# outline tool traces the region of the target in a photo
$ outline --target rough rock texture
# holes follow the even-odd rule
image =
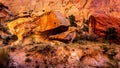
[[[28,11],[33,10],[32,15],[41,15],[44,9],[46,11],[53,10],[57,10],[61,12],[64,16],[68,16],[72,14],[76,16],[76,20],[80,26],[82,24],[78,22],[83,22],[83,19],[88,19],[90,15],[94,14],[95,13],[100,13],[98,14],[104,13],[115,17],[119,17],[120,19],[120,0],[0,0],[0,2],[4,4],[9,7],[9,8],[12,12],[12,13],[16,15],[17,14],[21,14],[23,12],[30,12]]]
[[[57,43],[52,45],[49,43],[42,43],[30,45],[26,45],[22,47],[18,47],[14,50],[15,51],[10,53],[11,60],[9,65],[10,67],[23,68],[21,67],[28,68],[32,68],[39,67],[44,68],[48,67],[53,68],[51,67],[60,68],[65,68],[63,67],[70,68],[119,68],[119,58],[120,52],[119,54],[120,47],[118,47],[119,45],[116,47],[116,45],[111,45],[112,47],[109,46],[109,45],[98,43],[99,44],[93,43],[89,43],[83,46],[79,44],[80,45],[74,44],[64,44],[59,42],[55,42]],[[101,46],[106,46],[104,47],[109,48],[107,50],[100,47]],[[27,61],[25,60],[29,58],[30,61]],[[110,54],[106,53],[108,52],[112,53]],[[109,58],[112,57],[113,57],[113,59]],[[113,53],[118,52],[115,54]],[[115,56],[115,60],[114,58]]]
[[[32,29],[34,25],[32,23],[33,19],[31,18],[19,18],[9,23],[8,21],[7,25],[9,29],[11,31],[9,32],[17,36],[18,37],[18,41],[22,40],[25,34],[26,35],[31,29],[31,27]]]
[[[1,3],[0,4],[0,23],[1,21],[0,25],[4,25],[1,23],[4,22],[4,21],[9,20],[12,14],[10,10],[9,10],[7,6],[6,6]]]
[[[115,28],[117,33],[119,34],[117,34],[120,39],[120,18],[115,17],[104,14],[94,14],[88,19],[90,20],[89,27],[89,33],[92,34],[96,34],[100,36],[105,37],[105,31],[109,28]]]
[[[60,39],[60,41],[62,37],[63,40],[67,39],[67,41],[71,41],[69,40],[73,41],[74,40],[76,36],[75,33],[75,28],[74,30],[71,26],[71,30],[69,29],[68,28],[68,27],[70,24],[68,20],[62,16],[59,12],[55,11],[48,11],[50,12],[45,12],[45,13],[38,17],[32,18],[33,17],[19,18],[10,22],[7,22],[7,25],[11,33],[16,35],[18,38],[18,42],[24,39],[24,37],[34,35],[38,35],[40,39],[45,40],[49,38],[49,36],[53,36],[57,34],[59,37],[55,37],[56,39]],[[63,33],[61,37],[61,33],[59,36],[59,32],[60,33],[67,31],[68,29],[67,36],[63,38],[62,36],[65,34]],[[72,33],[74,35],[72,35],[69,33],[74,32],[74,34]],[[69,36],[71,37],[66,37]]]
[[[119,5],[120,1],[118,0],[12,0],[14,1],[8,0],[0,0],[0,2],[7,6],[8,6],[8,7],[11,11],[13,15],[16,15],[21,17],[22,16],[28,15],[32,17],[39,16],[43,15],[44,17],[42,18],[45,18],[44,12],[47,12],[52,10],[56,10],[63,14],[63,16],[67,17],[71,15],[74,15],[76,18],[76,24],[77,22],[78,26],[82,26],[82,25],[84,21],[84,20],[88,20],[91,15],[95,17],[97,20],[97,21],[102,23],[103,24],[98,23],[100,24],[97,23],[96,27],[97,27],[95,34],[96,32],[97,34],[102,36],[105,34],[102,32],[106,30],[106,28],[110,27],[114,27],[118,30],[116,31],[119,32],[119,26],[117,22],[119,22],[120,14],[120,3]],[[50,27],[53,27],[54,25],[54,28],[58,27],[57,25],[53,24],[54,23],[48,24],[48,25],[52,25],[46,28],[45,26],[47,26],[47,25],[43,25],[52,20],[56,20],[51,17],[50,16],[51,20],[44,20],[44,23],[41,28],[41,31],[52,29],[54,29]],[[58,12],[56,12],[55,15],[58,14],[56,15],[60,16]],[[54,18],[58,18],[62,20],[64,20],[60,17],[56,17]],[[91,28],[90,33],[93,28],[91,25],[90,30]],[[111,25],[114,24],[115,24],[115,26]],[[58,22],[57,19],[56,22]],[[107,19],[107,21],[105,20],[106,19]],[[107,23],[110,22],[109,24]],[[111,19],[112,18],[114,19]],[[107,24],[107,27],[106,26]],[[104,18],[105,17],[105,19]]]
[[[84,68],[91,68],[94,67],[92,68],[99,67],[104,67],[108,64],[106,63],[111,61],[107,58],[108,57],[101,52],[97,50],[88,50],[89,52],[87,53],[90,53],[85,56],[87,57],[82,58],[81,61],[81,67]]]
[[[72,41],[75,39],[76,35],[76,27],[74,30],[74,27],[69,27],[69,22],[66,21],[64,17],[68,17],[68,16],[73,14],[76,18],[76,21],[79,26],[81,26],[86,20],[90,19],[90,30],[91,28],[90,33],[95,33],[101,36],[105,36],[104,35],[102,31],[105,31],[107,27],[114,27],[118,30],[116,31],[119,32],[119,28],[120,8],[120,0],[0,0],[0,3],[2,3],[8,7],[12,13],[15,18],[14,19],[15,20],[10,20],[6,22],[8,27],[9,28],[11,33],[17,35],[18,39],[18,44],[22,39],[22,43],[21,45],[17,44],[18,45],[11,46],[7,44],[8,46],[2,46],[9,49],[10,49],[10,57],[9,68],[61,68],[120,68],[120,49],[119,45],[115,44],[109,46],[109,44],[100,43],[96,42],[91,42],[83,41],[84,39],[74,43],[63,43],[59,41],[52,41],[47,44],[46,45],[45,41],[47,38],[52,39],[67,40]],[[0,41],[0,45],[4,44],[1,41],[2,40],[6,40],[5,43],[6,43],[10,42],[7,40],[11,40],[11,37],[7,36],[10,35],[3,32],[9,29],[5,29],[4,31],[0,30]],[[1,17],[5,17],[5,19],[7,15],[6,12],[11,15],[8,11],[7,12],[5,7],[2,11]],[[48,12],[52,10],[58,11],[60,12]],[[87,37],[87,32],[82,33],[86,35]],[[39,43],[34,42],[34,40],[36,41],[40,41]],[[43,43],[42,41],[41,43],[41,38],[42,38]],[[85,38],[83,34],[83,38],[87,39]],[[60,14],[61,12],[63,16]],[[5,14],[3,12],[4,10]]]
[[[35,18],[35,23],[40,26],[36,26],[40,29],[37,29],[41,32],[42,32],[54,29],[62,26],[67,27],[70,25],[69,21],[63,16],[62,15],[60,12],[56,11],[49,11],[51,12],[46,12],[42,15],[36,19]]]
[[[57,39],[63,41],[68,41],[73,42],[74,39],[75,41],[76,35],[76,28],[74,27],[68,27],[70,28],[66,31],[56,35],[52,35],[48,37],[51,39]]]
[[[9,21],[9,19],[12,19],[12,14],[11,11],[8,8],[7,6],[3,5],[2,3],[0,3],[0,44],[2,46],[3,44],[7,44],[8,43],[8,40],[5,40],[8,39],[8,37],[10,37],[10,33],[8,32],[8,29],[6,28],[6,23],[4,22]],[[10,39],[10,38],[9,39]]]

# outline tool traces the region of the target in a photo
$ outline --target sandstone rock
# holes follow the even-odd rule
[[[73,41],[76,37],[76,31],[75,27],[68,27],[70,28],[66,31],[56,35],[52,35],[48,37],[51,39],[56,39],[64,41],[68,41],[73,42]]]
[[[85,57],[81,58],[81,67],[84,68],[92,68],[101,67],[105,67],[110,60],[108,59],[106,55],[104,55],[101,51],[93,49],[84,50],[87,51],[85,53]]]
[[[24,40],[23,39],[24,37],[34,35],[34,37],[36,36],[43,40],[48,39],[49,36],[51,35],[55,35],[61,33],[65,31],[67,31],[69,25],[70,25],[69,21],[65,18],[57,11],[51,11],[49,12],[43,12],[45,13],[41,15],[41,16],[33,18],[27,17],[29,18],[19,18],[13,21],[9,22],[8,23],[7,25],[10,30],[11,33],[17,35],[18,39],[18,41]],[[72,33],[72,30],[71,31]]]
[[[56,11],[49,11],[51,12],[46,12],[42,15],[36,19],[34,20],[36,20],[35,23],[38,24],[39,31],[42,32],[54,29],[59,27],[62,26],[68,27],[70,24],[68,20],[62,16],[60,12]]]
[[[88,19],[90,20],[89,29],[89,33],[92,34],[96,34],[102,37],[105,37],[105,32],[107,29],[112,27],[116,29],[116,32],[119,34],[117,34],[120,39],[120,31],[119,33],[120,29],[120,18],[115,17],[104,14],[94,14]]]
[[[34,20],[31,18],[19,18],[15,20],[7,23],[7,27],[8,27],[11,33],[12,34],[16,35],[18,37],[18,41],[21,41],[23,39],[23,35],[28,34],[28,33],[34,25],[30,22]]]
[[[45,13],[40,16],[34,19],[37,20],[33,23],[36,23],[37,26],[31,31],[36,33],[34,34],[40,35],[43,40],[47,40],[45,39],[49,38],[49,36],[54,35],[61,33],[65,31],[67,31],[69,25],[70,25],[69,21],[65,18],[64,19],[64,15],[63,17],[62,14],[60,12],[56,11],[51,11],[47,12],[43,12]]]
[[[11,18],[9,17],[12,15],[10,11],[7,6],[6,6],[1,3],[0,4],[0,22],[2,22]],[[0,23],[0,25],[1,25],[1,24]]]
[[[120,61],[120,52],[118,52],[118,53],[115,57],[116,60]]]
[[[115,17],[119,17],[120,19],[120,1],[118,0],[31,0],[33,1],[29,0],[11,0],[13,1],[9,0],[0,0],[0,2],[6,5],[11,10],[14,15],[15,15],[19,14],[23,12],[27,12],[31,10],[33,10],[33,13],[31,13],[37,15],[35,16],[41,15],[41,12],[42,14],[44,9],[45,11],[52,10],[58,10],[66,17],[67,17],[72,14],[73,15],[76,17],[76,20],[80,27],[82,22],[83,22],[83,18],[88,19],[90,16],[91,15],[95,13],[104,13]]]

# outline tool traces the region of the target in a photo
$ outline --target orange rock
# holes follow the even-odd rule
[[[42,32],[50,30],[57,28],[61,26],[66,26],[66,27],[70,25],[69,21],[60,14],[60,12],[56,11],[49,11],[51,12],[47,12],[45,13],[39,17],[37,19],[35,22],[37,25],[38,23],[39,31]]]
[[[31,17],[25,18],[19,18],[11,22],[7,22],[9,23],[7,25],[10,30],[11,33],[16,35],[18,38],[18,42],[24,39],[23,38],[23,37],[33,35],[38,37],[39,34],[40,37],[38,38],[44,39],[42,40],[48,39],[49,36],[54,34],[58,34],[67,30],[67,29],[70,24],[68,20],[62,16],[59,12],[55,11],[49,11],[51,12],[46,12],[42,15],[38,17],[34,18],[29,18]]]

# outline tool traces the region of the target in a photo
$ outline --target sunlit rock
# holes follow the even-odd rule
[[[89,25],[89,33],[92,34],[96,34],[100,36],[105,37],[105,31],[109,28],[115,28],[117,33],[118,37],[120,37],[120,31],[119,33],[120,29],[120,18],[115,17],[104,14],[95,14],[91,15],[92,16],[88,19],[90,20]]]
[[[38,17],[32,18],[33,17],[19,18],[10,22],[6,22],[8,23],[7,25],[11,33],[16,35],[18,37],[18,41],[20,41],[24,39],[22,38],[29,36],[36,37],[43,40],[49,39],[49,36],[56,35],[61,36],[57,38],[61,40],[61,38],[66,39],[69,41],[72,40],[72,41],[74,40],[76,36],[75,32],[75,28],[70,27],[69,29],[69,26],[70,24],[68,20],[61,15],[62,14],[57,11],[51,11],[49,12],[45,12],[45,13]],[[67,31],[67,33],[68,36],[65,35],[67,37],[63,37],[62,38],[61,33],[64,32],[66,33],[65,31]],[[62,34],[63,36],[64,34],[64,33]]]

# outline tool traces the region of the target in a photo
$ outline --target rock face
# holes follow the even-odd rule
[[[9,10],[7,6],[6,6],[1,3],[0,4],[0,45],[7,44],[8,43],[8,39],[6,42],[6,40],[10,35],[7,29],[5,23],[6,25],[5,21],[10,21],[8,20],[12,18],[12,14],[10,10]]]
[[[90,16],[92,15],[96,19],[97,19],[96,21],[101,23],[97,23],[95,26],[97,28],[94,28],[94,23],[93,24],[92,22],[93,26],[91,24],[90,29],[89,33],[90,32],[95,29],[97,31],[93,33],[96,33],[101,36],[104,36],[103,30],[104,31],[109,27],[114,27],[118,30],[117,31],[119,35],[119,26],[118,24],[119,20],[118,20],[120,17],[120,1],[118,0],[33,0],[35,1],[27,0],[12,0],[14,1],[6,0],[0,0],[0,2],[7,6],[8,6],[8,7],[11,11],[13,15],[23,16],[25,15],[29,15],[33,17],[36,16],[42,16],[40,15],[44,16],[40,19],[36,21],[36,22],[40,20],[45,19],[41,25],[43,27],[38,27],[42,32],[44,31],[53,29],[59,26],[60,22],[63,21],[64,22],[66,22],[62,20],[64,19],[63,17],[62,19],[58,12],[56,12],[52,15],[51,13],[49,14],[50,16],[48,17],[43,14],[45,12],[51,11],[52,10],[56,10],[63,14],[64,17],[69,17],[67,16],[74,15],[76,18],[76,23],[79,25],[77,26],[82,26],[83,22],[83,20],[88,20],[90,18],[90,20],[94,21]],[[49,22],[51,21],[53,22],[52,20],[56,21],[54,22],[59,22],[59,23],[56,24],[52,23],[45,25],[43,25],[47,23],[45,22]],[[51,17],[50,17],[51,15],[54,16],[54,15],[58,15],[58,18],[57,16],[53,18]],[[58,19],[54,19],[56,18],[60,19],[61,21],[56,20]],[[62,25],[67,25],[69,24],[65,24],[61,23],[61,25],[64,24]],[[47,18],[51,18],[50,20],[47,20]],[[47,26],[47,25],[51,25],[52,26]],[[107,28],[106,26],[107,24]],[[111,19],[112,18],[114,19]],[[113,25],[114,24],[116,25]]]
[[[8,23],[7,25],[11,33],[16,35],[18,38],[18,42],[22,40],[23,40],[24,37],[33,35],[35,36],[39,36],[40,39],[44,41],[45,40],[52,37],[53,38],[62,40],[66,40],[67,38],[67,41],[71,41],[69,40],[73,41],[74,40],[76,36],[75,33],[75,29],[72,28],[72,27],[69,29],[68,29],[70,24],[68,20],[62,16],[59,12],[55,11],[49,11],[51,12],[46,12],[40,16],[38,17],[33,18],[31,17],[23,18],[19,18],[13,21],[9,22]],[[61,32],[65,32],[67,34],[66,35],[63,33]],[[62,36],[65,35],[65,37]],[[64,31],[68,31],[66,32]]]
[[[81,22],[83,22],[83,19],[88,19],[90,16],[91,15],[95,13],[100,13],[98,14],[104,13],[108,15],[114,16],[115,17],[119,17],[120,19],[120,0],[11,0],[13,1],[9,0],[0,0],[0,2],[6,5],[11,10],[14,15],[19,14],[21,14],[23,12],[30,12],[28,11],[33,10],[32,14],[35,15],[40,15],[43,11],[43,10],[47,11],[52,10],[59,10],[63,15],[67,17],[68,16],[72,14],[76,17],[76,20],[79,25],[81,25]]]
[[[9,19],[12,14],[11,13],[7,6],[6,6],[1,3],[0,4],[0,22],[2,23],[4,21]]]
[[[105,31],[109,28],[115,28],[117,33],[119,34],[117,34],[120,39],[120,31],[119,33],[120,29],[120,18],[115,17],[104,14],[95,14],[91,16],[89,20],[90,20],[89,29],[89,33],[92,34],[96,34],[100,36],[105,37]]]
[[[8,21],[7,25],[11,33],[16,35],[17,36],[19,41],[23,39],[23,35],[27,34],[31,29],[32,27],[33,29],[34,24],[33,26],[31,21],[33,21],[33,19],[31,18],[19,18],[9,23]]]

